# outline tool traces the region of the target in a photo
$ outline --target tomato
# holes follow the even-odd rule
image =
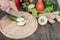
[[[37,11],[41,11],[44,10],[44,3],[42,2],[37,2],[36,7]]]
[[[19,8],[20,7],[19,0],[16,0],[15,3],[16,7]]]

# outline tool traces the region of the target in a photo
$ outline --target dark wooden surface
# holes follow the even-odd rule
[[[56,23],[52,24],[48,23],[47,24],[43,26],[39,25],[38,26],[37,31],[36,29],[35,33],[28,37],[23,39],[17,39],[19,40],[60,40],[60,22],[59,24],[56,20]],[[12,39],[5,37],[0,31],[0,40],[16,40],[16,39]],[[0,19],[5,15],[3,11],[2,13],[0,10]]]

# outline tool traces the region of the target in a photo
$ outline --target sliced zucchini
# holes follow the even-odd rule
[[[25,22],[18,22],[17,24],[18,26],[22,26],[25,25]]]
[[[30,8],[34,8],[36,6],[33,4],[31,4],[27,7]]]
[[[19,17],[21,18],[17,18],[16,21],[20,22],[25,20],[24,19],[23,17]]]

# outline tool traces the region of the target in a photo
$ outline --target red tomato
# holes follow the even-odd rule
[[[41,11],[44,10],[44,3],[42,2],[37,2],[36,7],[37,11]]]
[[[16,0],[15,3],[16,7],[19,8],[20,7],[19,0]]]

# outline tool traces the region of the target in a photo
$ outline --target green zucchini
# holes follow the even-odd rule
[[[22,26],[25,25],[25,21],[23,17],[21,17],[19,18],[10,14],[7,14],[8,17],[14,21],[16,21],[18,26]]]
[[[8,17],[14,21],[16,21],[16,19],[19,18],[10,14],[7,14]]]

